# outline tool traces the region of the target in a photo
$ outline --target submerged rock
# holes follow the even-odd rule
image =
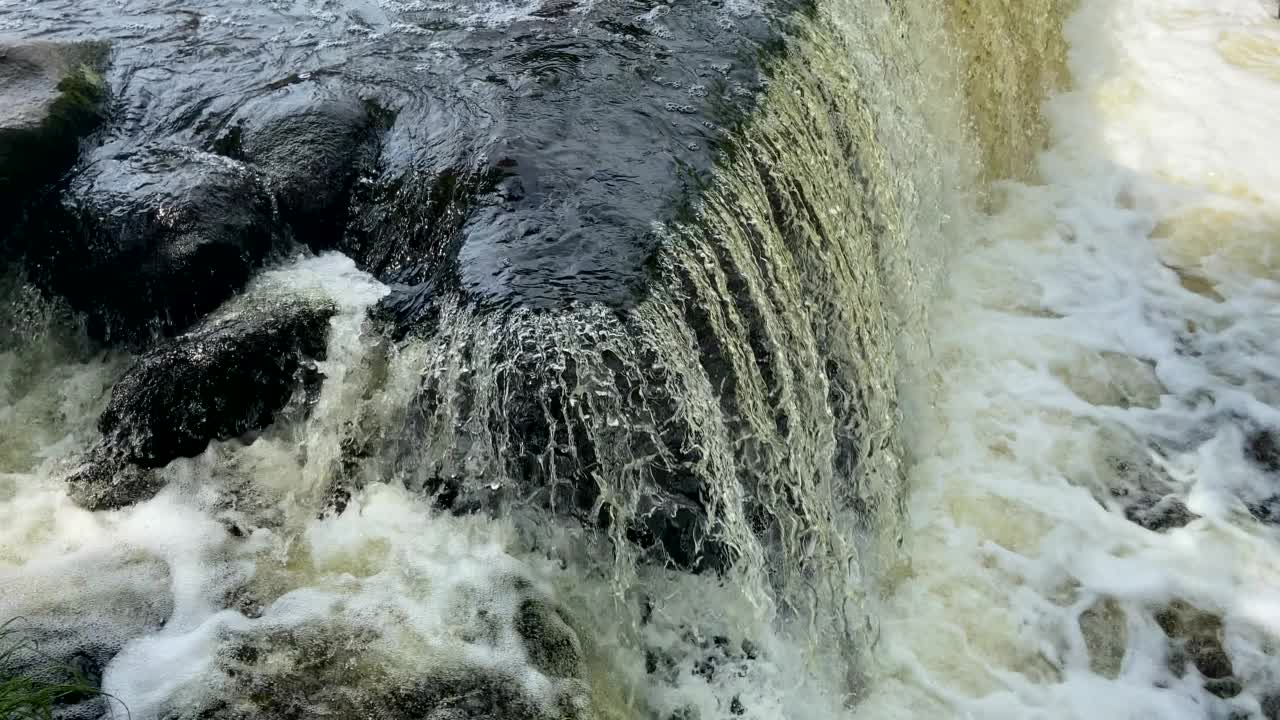
[[[156,146],[96,159],[76,173],[68,189],[57,225],[40,247],[31,247],[29,258],[36,280],[90,316],[92,333],[108,340],[146,338],[154,328],[165,332],[181,330],[211,311],[245,285],[253,270],[284,244],[262,176],[252,168],[229,159],[184,148]]]
[[[1180,528],[1201,517],[1188,509],[1182,499],[1172,495],[1163,497],[1152,495],[1141,495],[1125,507],[1125,518],[1147,529],[1157,532],[1161,532],[1171,529]]]
[[[1088,651],[1090,672],[1113,680],[1119,676],[1128,643],[1128,632],[1125,611],[1113,597],[1104,597],[1099,599],[1081,613],[1077,620]]]
[[[1232,697],[1241,691],[1242,685],[1234,675],[1233,664],[1224,647],[1222,620],[1219,616],[1196,607],[1183,600],[1176,600],[1155,613],[1155,620],[1169,640],[1168,666],[1171,672],[1180,677],[1185,673],[1189,665],[1195,668],[1204,679],[1204,686],[1210,692],[1221,697]]]
[[[731,552],[708,533],[707,509],[695,494],[692,499],[676,494],[659,492],[645,496],[637,509],[636,522],[626,530],[628,538],[646,551],[651,559],[679,568],[697,571],[726,569],[732,562]]]
[[[296,299],[232,310],[144,355],[113,388],[111,400],[98,425],[104,437],[69,478],[72,498],[89,509],[116,508],[150,498],[163,484],[151,471],[179,457],[192,457],[202,452],[210,441],[230,439],[267,426],[290,398],[299,383],[319,380],[311,360],[324,358],[329,320],[337,309],[329,303]]]
[[[2,239],[21,210],[24,200],[71,168],[78,154],[80,140],[101,122],[107,91],[100,74],[107,60],[108,45],[100,43],[59,43],[26,42],[17,44],[0,44],[0,198],[0,248],[5,247]]]
[[[1185,499],[1186,489],[1180,485],[1157,463],[1144,453],[1133,447],[1128,454],[1106,457],[1106,466],[1111,472],[1105,478],[1109,492],[1101,498],[1104,504],[1122,512],[1126,519],[1151,531],[1162,532],[1183,527],[1200,517],[1186,506]]]
[[[469,319],[448,318],[444,351],[431,357],[392,471],[409,487],[432,495],[440,506],[456,513],[501,510],[512,502],[568,516],[609,535],[610,540],[636,548],[639,560],[695,571],[723,570],[732,560],[729,550],[710,532],[704,475],[698,466],[702,458],[687,417],[680,412],[676,380],[654,355],[638,360],[635,348],[619,347],[619,328],[551,317],[479,317],[472,323]],[[466,369],[455,372],[457,358]]]
[[[557,608],[543,600],[530,598],[521,602],[515,618],[515,629],[523,641],[530,665],[549,677],[585,677],[584,659],[581,646],[575,632]]]
[[[1277,432],[1273,430],[1260,430],[1252,433],[1245,439],[1244,452],[1246,458],[1263,470],[1269,473],[1280,473],[1280,441],[1277,437]]]
[[[411,668],[386,655],[385,631],[369,626],[315,621],[292,627],[264,627],[227,636],[215,665],[220,676],[216,697],[209,697],[207,688],[196,686],[179,692],[171,709],[160,714],[167,720],[299,720],[323,715],[344,718],[379,718],[383,720],[588,720],[595,717],[584,672],[585,664],[576,633],[563,622],[557,611],[543,600],[525,599],[515,618],[502,617],[482,603],[473,611],[492,627],[489,637],[462,636],[462,642],[483,647],[486,653],[501,654],[504,634],[515,628],[528,651],[529,665],[514,661],[497,663],[449,657],[458,649],[444,646],[426,662],[418,655]]]
[[[1260,702],[1263,716],[1266,720],[1280,720],[1280,693],[1274,693],[1263,697]]]

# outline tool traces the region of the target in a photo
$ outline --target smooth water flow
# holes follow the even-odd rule
[[[1269,0],[1108,0],[928,3],[832,1],[796,23],[787,54],[768,60],[757,107],[719,151],[715,176],[674,220],[655,224],[654,287],[625,312],[586,302],[552,312],[488,312],[458,298],[440,301],[429,330],[391,340],[365,317],[391,290],[338,252],[294,257],[261,273],[235,302],[263,305],[302,295],[335,303],[318,396],[298,394],[261,434],[216,443],[159,471],[169,484],[154,498],[123,510],[87,512],[67,499],[64,481],[131,357],[89,349],[66,311],[7,279],[0,361],[0,620],[21,614],[56,655],[59,644],[115,648],[101,680],[116,718],[315,717],[354,707],[373,716],[457,720],[466,700],[441,695],[443,686],[498,699],[514,718],[1280,718],[1280,186],[1280,139],[1272,129],[1280,98],[1280,23]],[[498,4],[465,22],[492,28],[541,11],[542,4]],[[735,3],[722,21],[743,21],[759,9]],[[660,35],[661,6],[636,22]],[[444,512],[443,498],[472,504],[473,514]]]

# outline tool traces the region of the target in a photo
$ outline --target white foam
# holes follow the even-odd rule
[[[104,689],[125,701],[134,717],[154,717],[178,697],[215,692],[221,677],[216,668],[230,636],[303,629],[319,623],[327,634],[337,628],[372,633],[362,642],[364,650],[388,659],[383,678],[422,678],[433,668],[452,662],[514,674],[534,696],[549,693],[553,686],[525,663],[525,649],[512,624],[523,594],[513,591],[510,578],[527,577],[527,569],[506,551],[510,531],[501,523],[433,515],[425,501],[396,486],[379,484],[356,496],[342,515],[308,523],[299,537],[290,538],[288,532],[260,531],[252,542],[232,547],[219,527],[220,541],[207,543],[208,558],[178,557],[169,566],[203,570],[202,592],[178,597],[174,619],[162,631],[130,643],[111,665]],[[253,618],[208,604],[218,588],[232,586],[207,576],[225,563],[284,575],[285,591]],[[172,512],[174,508],[159,499],[143,505],[141,512]],[[185,533],[175,528],[153,528],[164,537],[180,537]],[[174,668],[173,672],[155,673],[157,667]],[[357,687],[361,679],[352,675],[350,682]],[[534,584],[535,594],[548,592]],[[178,513],[175,522],[188,520]]]
[[[908,418],[916,453],[907,550],[913,565],[889,600],[878,679],[858,714],[872,717],[1077,718],[1224,717],[1232,710],[1257,718],[1264,695],[1280,692],[1276,596],[1280,596],[1280,532],[1250,517],[1244,502],[1280,492],[1280,480],[1244,458],[1244,433],[1280,424],[1280,314],[1273,309],[1280,292],[1279,138],[1273,121],[1280,104],[1280,30],[1274,3],[1257,0],[1083,0],[1066,28],[1075,88],[1046,105],[1054,139],[1039,163],[1044,185],[1007,185],[1001,210],[968,226],[949,271],[951,290],[933,307],[937,413]],[[1180,678],[1167,668],[1168,643],[1153,614],[1177,598],[1223,618],[1224,643],[1244,692],[1227,701],[1206,693],[1194,670]],[[1109,489],[1123,484],[1117,463],[1156,464],[1202,518],[1178,529],[1151,533],[1102,506]],[[1124,615],[1090,639],[1081,631],[1081,614],[1108,597]],[[1088,645],[1102,636],[1123,650],[1114,678],[1094,673]]]

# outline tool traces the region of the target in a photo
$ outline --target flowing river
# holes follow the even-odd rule
[[[0,619],[26,617],[55,652],[65,626],[120,649],[97,671],[115,718],[254,717],[226,710],[244,700],[267,718],[341,716],[313,699],[333,684],[364,693],[440,667],[492,667],[541,703],[538,717],[653,718],[657,720],[883,718],[1280,718],[1280,83],[1280,23],[1272,0],[829,1],[801,23],[788,56],[770,66],[763,97],[689,215],[659,227],[662,283],[623,316],[586,304],[562,312],[492,315],[445,302],[430,336],[387,342],[364,319],[390,289],[340,253],[304,254],[258,274],[240,300],[267,304],[282,293],[324,296],[336,304],[318,398],[306,409],[293,402],[258,437],[229,440],[163,468],[168,485],[154,498],[122,510],[87,512],[68,500],[64,480],[131,357],[86,346],[62,311],[16,281],[3,288],[9,338],[0,346]],[[429,479],[455,476],[503,489],[534,456],[552,486],[575,443],[589,437],[602,508],[642,518],[646,477],[676,460],[695,466],[718,544],[736,560],[721,572],[668,569],[639,557],[619,522],[598,530],[512,502],[503,512],[455,515],[433,509]],[[530,594],[558,602],[586,661],[581,681],[544,672],[513,632]],[[544,447],[530,448],[500,421],[516,375],[531,367],[554,413]],[[353,490],[343,512],[320,512],[340,465]],[[667,458],[662,429],[677,424],[695,459]],[[24,3],[0,1],[0,32],[21,31]],[[483,22],[507,23],[532,9],[495,2]],[[424,711],[431,720],[473,716]]]

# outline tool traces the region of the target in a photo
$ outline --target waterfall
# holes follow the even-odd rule
[[[299,391],[268,428],[167,464],[158,496],[120,511],[88,513],[68,500],[62,478],[96,437],[95,422],[131,357],[89,344],[75,314],[11,276],[0,283],[0,621],[21,614],[54,652],[98,661],[105,698],[75,705],[86,718],[122,703],[139,719],[337,716],[658,720],[883,717],[1276,717],[1280,711],[1275,518],[1280,517],[1275,391],[1275,171],[1262,160],[1276,143],[1260,130],[1277,91],[1280,39],[1263,0],[1084,0],[826,1],[794,9],[783,42],[761,50],[758,97],[709,126],[714,166],[638,246],[655,247],[634,303],[493,308],[447,288],[419,298],[411,327],[387,320],[388,287],[338,253],[298,254],[263,270],[242,293],[259,306],[299,294],[328,297],[336,307],[315,396]],[[538,3],[482,11],[487,25],[569,10]],[[751,22],[758,7],[729,2],[723,22]]]

